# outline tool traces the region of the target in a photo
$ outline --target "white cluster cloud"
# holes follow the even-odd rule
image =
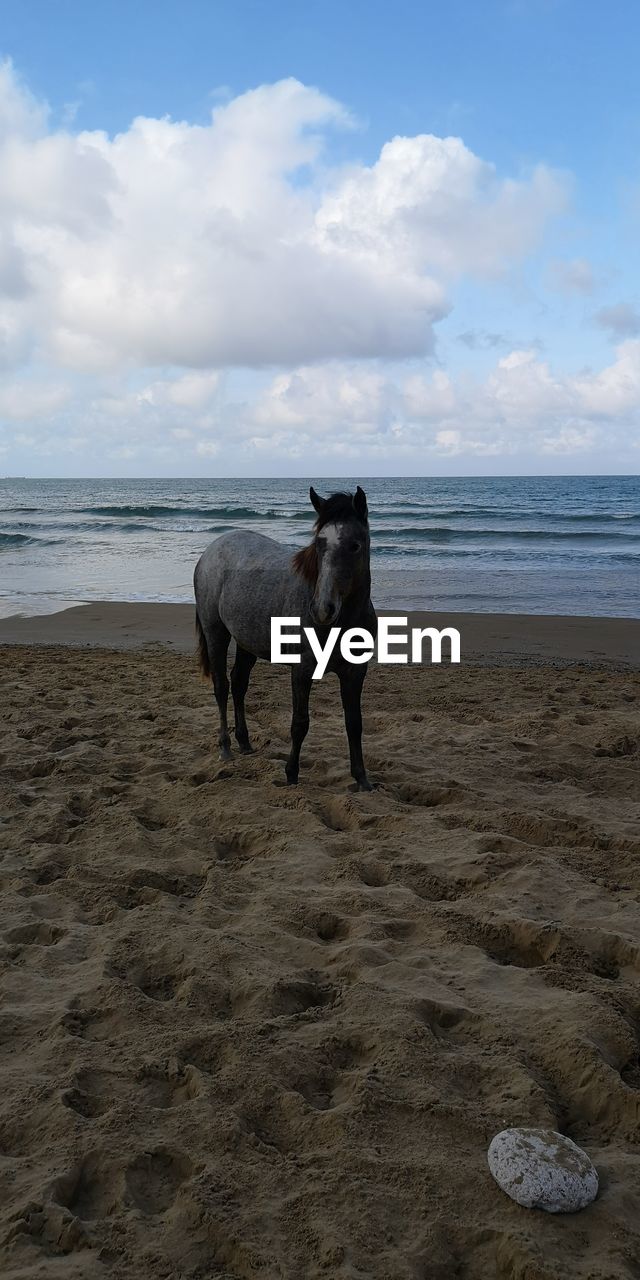
[[[606,445],[634,427],[640,410],[640,345],[637,313],[627,303],[596,312],[596,322],[622,341],[612,362],[599,372],[559,375],[534,347],[514,350],[504,333],[459,322],[457,345],[494,366],[482,376],[426,369],[435,352],[434,327],[449,313],[460,279],[505,280],[536,247],[549,219],[566,207],[568,180],[541,165],[526,177],[504,179],[455,137],[392,137],[373,163],[330,166],[325,145],[332,130],[354,127],[341,104],[294,79],[262,86],[215,108],[206,124],[140,117],[114,138],[101,131],[79,132],[52,127],[50,116],[6,63],[0,66],[0,435],[0,448],[100,459],[106,470],[132,461],[152,472],[158,463],[188,472],[189,460],[234,459],[239,471],[253,455],[276,459],[409,459],[471,455],[577,453]],[[591,265],[581,257],[549,265],[551,285],[567,294],[588,295],[597,288]],[[246,396],[226,380],[233,369],[255,390]]]
[[[321,246],[363,263],[388,265],[390,273],[402,272],[419,279],[426,268],[446,277],[466,273],[492,277],[532,248],[548,215],[561,211],[566,199],[565,181],[544,166],[538,166],[528,181],[498,180],[493,166],[476,157],[459,138],[424,135],[395,138],[383,147],[378,162],[370,168],[360,167],[340,183],[335,193],[326,197],[315,218]]]
[[[561,376],[535,349],[517,349],[497,360],[484,378],[460,372],[456,377],[439,367],[428,373],[414,371],[407,363],[393,370],[386,364],[335,361],[305,366],[270,377],[249,399],[239,399],[214,373],[196,372],[156,379],[136,389],[112,389],[64,404],[59,387],[43,387],[38,394],[51,396],[47,426],[26,434],[21,424],[38,406],[25,395],[25,412],[19,412],[21,388],[15,384],[5,397],[0,390],[0,415],[14,416],[13,444],[36,447],[41,457],[78,456],[95,459],[96,439],[108,469],[128,464],[189,474],[215,459],[236,473],[257,467],[270,473],[279,469],[348,470],[350,462],[359,469],[428,470],[440,459],[510,458],[516,470],[518,458],[598,458],[627,457],[633,463],[640,449],[640,338],[619,344],[612,362],[601,370]]]
[[[220,381],[219,373],[213,372],[203,372],[197,371],[170,379],[159,380],[146,388],[140,394],[140,398],[149,404],[161,407],[170,406],[191,410],[202,410],[209,406],[219,387]]]
[[[253,437],[268,437],[272,431],[298,433],[306,428],[330,437],[343,426],[347,427],[351,437],[366,437],[392,428],[398,407],[398,394],[392,382],[382,374],[366,367],[329,366],[300,368],[292,373],[278,375],[257,402],[249,415],[247,428]]]
[[[514,350],[499,360],[484,381],[464,374],[454,378],[439,368],[430,375],[410,374],[397,381],[354,366],[309,367],[274,379],[254,408],[246,428],[253,438],[269,431],[277,434],[281,449],[299,447],[301,430],[308,444],[321,437],[325,448],[358,456],[364,444],[370,452],[424,456],[551,454],[580,454],[599,446],[605,450],[627,444],[640,449],[637,421],[640,414],[640,340],[629,340],[617,347],[615,361],[601,371],[559,376],[536,350]]]
[[[374,164],[332,170],[320,161],[326,131],[350,125],[341,105],[292,79],[254,89],[215,109],[207,125],[139,117],[120,135],[49,129],[47,114],[20,85],[9,63],[0,72],[0,342],[5,363],[17,363],[32,354],[76,371],[155,366],[210,368],[296,364],[329,358],[400,357],[429,353],[433,345],[432,324],[448,312],[447,283],[456,273],[494,274],[532,248],[549,216],[563,206],[564,180],[541,166],[526,181],[503,180],[458,139],[424,136],[392,139]]]
[[[469,382],[454,389],[449,385],[450,404],[445,407],[441,394],[439,423],[448,422],[457,431],[459,447],[469,449],[467,437],[471,428],[473,451],[519,453],[530,451],[533,444],[542,453],[579,453],[591,449],[598,441],[604,449],[614,444],[622,445],[633,431],[636,448],[640,443],[636,423],[640,408],[640,341],[628,341],[618,347],[614,362],[601,371],[560,376],[533,350],[513,351],[499,361],[484,383]],[[427,382],[422,389],[422,403],[414,388],[414,421],[428,421],[433,415],[433,391]]]

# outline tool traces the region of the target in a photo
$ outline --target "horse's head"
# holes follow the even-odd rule
[[[345,601],[363,591],[370,592],[369,558],[370,546],[366,495],[359,485],[355,494],[336,493],[323,500],[311,486],[310,498],[317,515],[312,544],[294,556],[293,566],[313,587],[311,613],[314,623],[330,625],[337,621]]]

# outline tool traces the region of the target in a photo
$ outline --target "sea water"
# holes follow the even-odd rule
[[[309,540],[314,516],[307,494],[311,482],[322,494],[363,484],[369,498],[374,604],[383,609],[622,616],[640,617],[640,477],[384,478],[347,477],[327,480],[315,476],[302,479],[186,479],[0,480],[0,614],[38,614],[93,600],[191,602],[192,574],[199,555],[212,539],[233,528],[251,528],[296,549]]]

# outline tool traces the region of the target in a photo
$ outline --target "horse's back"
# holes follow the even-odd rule
[[[290,558],[288,550],[272,538],[249,530],[236,529],[220,535],[207,546],[196,567],[196,576],[205,571],[208,573],[217,568],[224,569],[231,569],[277,562],[284,566]]]
[[[243,648],[259,656],[268,657],[270,652],[270,622],[272,616],[285,616],[288,610],[300,612],[304,587],[291,565],[292,551],[269,537],[251,531],[234,530],[220,536],[206,548],[196,567],[194,581],[197,611],[205,631],[220,621]]]

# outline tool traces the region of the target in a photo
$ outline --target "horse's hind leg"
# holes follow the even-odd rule
[[[214,691],[219,711],[220,723],[218,742],[220,749],[220,759],[225,760],[231,759],[230,738],[228,730],[227,711],[229,688],[229,681],[227,675],[227,655],[231,637],[229,632],[222,622],[218,621],[212,628],[207,637]]]
[[[252,749],[249,738],[245,715],[245,699],[251,672],[257,660],[255,656],[237,645],[235,661],[231,671],[231,687],[235,716],[235,736],[241,753],[250,753]]]

